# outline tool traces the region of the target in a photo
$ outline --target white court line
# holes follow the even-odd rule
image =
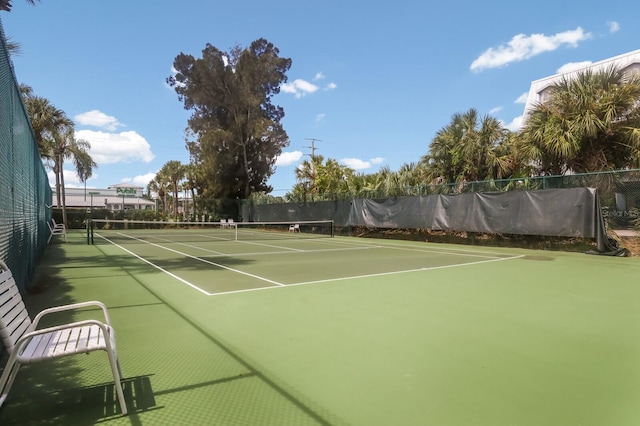
[[[172,240],[163,239],[156,237],[152,237],[170,244],[176,244],[214,254],[212,257],[232,257],[253,256],[283,254],[302,253],[330,252],[337,251],[368,250],[374,248],[381,248],[381,246],[367,245],[369,246],[357,246],[344,248],[318,249],[307,250],[290,248],[276,245],[256,243],[245,241],[236,241],[238,242],[281,249],[280,251],[260,252],[227,253],[211,250],[201,247],[189,244],[176,242]],[[143,240],[137,238],[126,234],[120,233],[123,236],[157,246],[172,251],[172,249]]]
[[[355,241],[357,237],[346,237],[349,238],[353,238],[354,241],[344,241],[337,239],[330,241],[324,239],[320,240],[313,240],[314,242],[330,244],[355,246],[362,247],[366,247],[370,246],[421,251],[428,253],[453,254],[456,252],[461,253],[469,253],[468,256],[481,256],[476,253],[481,253],[495,256],[511,256],[504,253],[484,250],[441,247],[434,247],[408,248],[406,244],[402,244],[398,242],[384,241],[380,241],[378,238],[375,245],[366,242],[366,238],[360,238],[361,241]],[[413,241],[407,240],[407,242],[420,243],[420,241]],[[424,243],[427,244],[433,244],[437,245],[439,243]]]
[[[452,265],[446,265],[405,270],[362,275],[336,278],[312,281],[302,282],[283,285],[283,287],[288,287],[305,285],[331,282],[355,279],[369,278],[374,277],[410,273],[441,269],[467,266],[495,262],[510,260],[524,257],[524,255],[519,255],[507,258],[495,258],[491,259]],[[236,290],[208,294],[214,296],[247,292],[267,290],[282,287],[263,287],[259,288]]]
[[[290,251],[303,252],[306,250],[295,249],[295,248],[284,247],[276,245],[261,243],[251,241],[247,241],[239,240],[237,242],[245,244],[249,244],[267,247],[277,248]]]
[[[368,250],[376,248],[381,248],[376,246],[371,246],[367,247],[357,247],[335,248],[322,249],[304,250],[297,250],[293,252],[285,250],[280,251],[260,252],[247,252],[231,254],[222,254],[218,256],[212,256],[215,257],[231,257],[254,256],[282,254],[290,255],[295,254],[310,253],[329,252],[352,251]]]
[[[448,256],[452,256],[475,257],[493,259],[501,259],[504,257],[497,257],[496,255],[488,256],[490,255],[473,254],[469,252],[458,253],[454,252],[450,252],[434,251],[427,249],[414,248],[402,247],[401,246],[395,247],[383,246],[383,248],[390,248],[394,250],[399,250],[417,252],[437,254],[442,254]],[[507,255],[510,259],[512,256]]]
[[[189,244],[185,243],[180,243],[172,240],[164,239],[165,238],[152,237],[154,238],[161,241],[168,243],[181,245],[184,246],[191,248],[197,249],[210,253],[216,254],[221,256],[225,256],[226,254],[222,252],[207,249]]]
[[[484,260],[451,265],[446,265],[372,274],[343,277],[287,284],[283,284],[272,280],[232,268],[194,256],[157,244],[142,240],[138,238],[122,233],[117,234],[172,252],[215,266],[273,284],[279,287],[297,286],[320,283],[353,279],[357,279],[425,271],[481,264],[515,259],[523,257],[525,255],[519,255],[510,257],[496,258],[495,257]],[[98,236],[148,264],[166,273],[170,276],[208,296],[213,296],[238,293],[267,290],[278,287],[263,287],[222,292],[210,293],[130,251],[108,239],[98,234]],[[407,250],[421,252],[432,252],[431,250],[411,249],[396,245],[391,247],[387,244],[382,246],[374,245],[354,244],[359,247],[354,247],[339,249],[330,249],[310,250],[307,252],[326,251],[335,251],[352,250],[376,248],[390,248]],[[472,257],[482,257],[486,258],[489,256],[484,256],[469,254],[462,254],[438,251],[434,252],[441,254],[449,254]],[[282,252],[283,253],[291,254],[290,250]]]
[[[251,277],[263,281],[279,286],[283,286],[287,285],[260,276],[242,271],[214,262],[176,250],[153,243],[145,241],[123,233],[118,233],[118,234],[126,237],[135,240],[181,255],[196,260],[227,270]],[[98,234],[102,238],[106,240],[129,253],[134,254],[137,258],[141,259],[159,269],[165,271],[165,270],[139,256],[108,239]],[[179,278],[180,281],[193,287],[198,287],[184,280]],[[212,294],[200,289],[201,292],[212,296]],[[178,277],[174,274],[168,273],[173,277]]]
[[[212,293],[207,292],[200,288],[172,273],[155,264],[125,248],[104,237],[99,234],[95,234],[99,237],[105,240],[124,251],[139,259],[140,260],[170,276],[200,292],[208,296],[212,296]]]

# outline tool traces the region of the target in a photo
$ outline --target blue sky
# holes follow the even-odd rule
[[[13,58],[17,79],[67,113],[76,123],[77,136],[92,143],[91,153],[99,166],[86,186],[96,188],[127,182],[144,186],[168,160],[189,161],[183,135],[189,115],[165,81],[171,74],[173,59],[181,52],[199,57],[207,42],[226,52],[237,44],[244,47],[263,36],[280,50],[280,56],[293,59],[287,82],[273,102],[285,108],[284,127],[291,141],[278,160],[276,172],[269,181],[276,195],[283,195],[295,185],[295,168],[310,154],[311,138],[315,139],[316,153],[336,160],[363,173],[374,173],[384,165],[396,171],[403,163],[417,162],[426,152],[436,132],[449,123],[452,115],[473,108],[502,120],[509,129],[517,130],[530,82],[563,70],[640,49],[639,2],[625,0],[588,6],[583,1],[489,2],[362,1],[256,0],[216,2],[207,0],[164,1],[136,0],[87,1],[45,0],[31,7],[25,0],[13,0],[13,11],[0,13],[6,36],[21,44],[21,53]],[[64,177],[69,186],[81,186],[68,163]]]

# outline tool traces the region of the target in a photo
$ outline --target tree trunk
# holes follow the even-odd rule
[[[59,155],[59,173],[60,189],[61,195],[59,192],[58,195],[62,200],[61,206],[62,208],[62,212],[63,222],[65,226],[68,226],[66,207],[66,196],[64,184],[63,168],[62,155]]]
[[[56,154],[54,158],[54,169],[53,167],[55,178],[55,184],[56,192],[57,206],[59,209],[62,205],[61,199],[60,176],[60,172],[59,174],[60,167],[59,160],[59,156]]]

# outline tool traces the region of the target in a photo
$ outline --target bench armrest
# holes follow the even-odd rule
[[[46,315],[51,313],[62,312],[66,311],[73,310],[85,307],[98,307],[102,310],[105,320],[106,325],[111,326],[110,319],[107,310],[106,306],[104,303],[97,301],[89,301],[83,302],[58,306],[45,309],[38,313],[32,322],[31,331],[35,330],[40,320]]]

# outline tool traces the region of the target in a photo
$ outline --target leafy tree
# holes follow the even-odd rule
[[[570,171],[575,172],[591,172],[640,166],[640,76],[632,72],[628,73],[616,67],[610,67],[600,72],[588,70],[579,73],[573,78],[565,78],[551,87],[549,100],[535,107],[521,133],[524,151],[535,163],[538,173],[543,174],[560,175]]]
[[[199,182],[199,193],[206,197],[246,198],[254,191],[269,192],[273,189],[265,183],[275,170],[275,159],[290,142],[281,122],[285,111],[272,103],[272,97],[279,93],[281,84],[287,81],[286,73],[291,65],[291,59],[279,57],[279,49],[264,39],[257,39],[247,48],[235,47],[226,53],[207,43],[200,59],[181,53],[175,58],[173,66],[178,72],[166,81],[173,87],[187,110],[191,110],[192,114],[188,121],[188,130],[195,139],[186,143],[192,159],[203,179]]]

